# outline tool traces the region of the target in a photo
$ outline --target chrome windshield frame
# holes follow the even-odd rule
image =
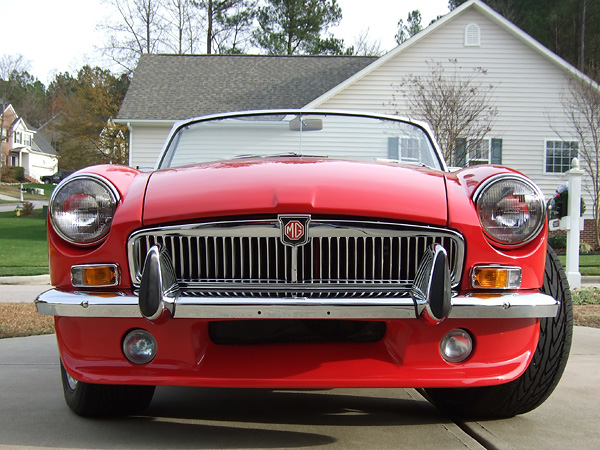
[[[437,160],[441,171],[447,172],[448,168],[440,148],[434,138],[431,130],[428,124],[424,122],[392,115],[358,111],[342,110],[298,109],[278,109],[274,110],[253,110],[214,114],[192,118],[176,122],[173,126],[157,159],[154,170],[158,170],[167,167],[162,167],[165,159],[170,148],[177,140],[181,130],[191,125],[211,121],[215,121],[234,118],[241,118],[249,116],[286,115],[329,115],[355,117],[363,117],[369,119],[375,119],[392,121],[411,125],[421,130],[427,138]]]

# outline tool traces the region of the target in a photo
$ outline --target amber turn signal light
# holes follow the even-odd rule
[[[119,285],[119,270],[117,264],[105,264],[103,265],[85,265],[73,266],[71,269],[71,275],[72,285],[75,287],[107,287]]]
[[[478,266],[473,268],[472,273],[472,284],[473,288],[484,289],[518,289],[521,284],[521,268],[517,267],[489,266]]]

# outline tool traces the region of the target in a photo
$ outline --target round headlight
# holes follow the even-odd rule
[[[524,177],[516,175],[500,175],[485,182],[477,191],[474,197],[480,222],[486,235],[492,240],[505,245],[517,245],[525,243],[537,236],[543,226],[545,219],[545,203],[543,195],[537,186]]]
[[[56,232],[62,237],[70,242],[83,245],[92,244],[98,241],[108,234],[115,211],[118,199],[117,194],[113,187],[98,177],[91,175],[81,175],[67,180],[56,188],[52,195],[49,205],[49,210],[51,222]]]

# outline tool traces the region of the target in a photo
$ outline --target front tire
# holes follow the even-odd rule
[[[78,415],[86,417],[111,417],[129,415],[143,411],[151,403],[155,388],[154,386],[107,385],[86,383],[76,380],[68,374],[61,360],[61,376],[65,400],[70,409]]]
[[[426,395],[431,402],[450,415],[476,419],[506,418],[531,411],[541,405],[550,395],[557,385],[565,369],[571,346],[573,322],[571,296],[565,272],[554,250],[548,247],[543,287],[541,292],[551,296],[561,303],[556,318],[541,318],[540,323],[540,333],[537,347],[529,366],[520,377],[509,383],[494,386],[471,388],[445,388],[425,389]]]

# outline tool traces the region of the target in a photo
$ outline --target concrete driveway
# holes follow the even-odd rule
[[[20,199],[0,194],[0,200],[8,201],[13,203],[0,203],[0,212],[10,211],[14,211],[17,205],[17,204],[21,203]],[[46,205],[48,205],[48,201],[42,201],[36,200],[30,202],[34,204],[34,209],[39,209]]]
[[[0,340],[0,449],[11,448],[117,449],[121,448],[158,449],[237,449],[243,448],[386,449],[408,448],[415,449],[479,449],[483,448],[506,449],[597,449],[600,436],[598,421],[600,414],[600,329],[576,327],[572,352],[565,374],[557,389],[547,402],[531,413],[507,420],[465,423],[456,423],[441,414],[412,389],[345,389],[300,391],[233,389],[203,389],[159,387],[152,403],[145,414],[135,417],[107,420],[84,419],[70,413],[63,400],[59,375],[58,356],[54,335]]]

